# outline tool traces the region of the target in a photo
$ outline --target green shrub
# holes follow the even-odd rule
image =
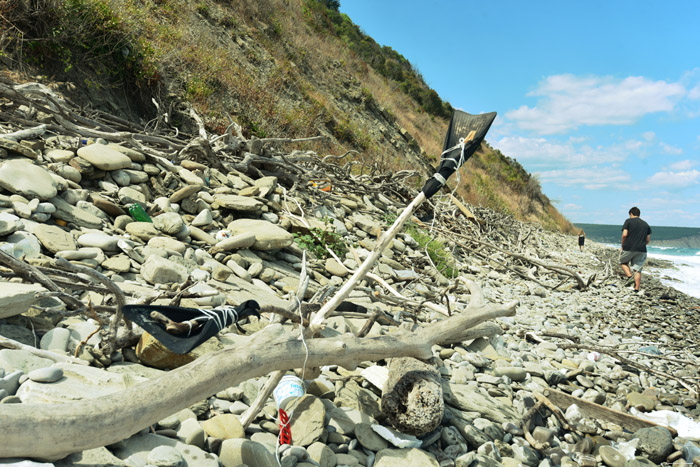
[[[404,226],[404,231],[412,237],[417,242],[421,249],[427,251],[429,257],[440,273],[449,278],[453,278],[459,275],[459,271],[455,267],[454,258],[447,250],[445,244],[431,235],[413,222],[407,222]],[[393,224],[398,216],[392,213],[388,213],[383,217],[388,226]]]
[[[446,250],[446,246],[442,241],[435,239],[428,233],[414,224],[410,223],[405,230],[419,245],[422,249],[427,251],[428,255],[439,272],[449,278],[453,278],[459,275],[459,271],[455,268],[453,256]]]
[[[330,218],[327,217],[323,219],[324,224],[324,228],[312,227],[308,234],[301,234],[297,233],[293,234],[296,242],[300,247],[310,252],[319,258],[326,258],[330,255],[326,248],[329,248],[342,260],[348,250],[341,236],[332,227]]]

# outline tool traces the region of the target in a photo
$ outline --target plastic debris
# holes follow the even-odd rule
[[[695,441],[700,441],[700,423],[696,422],[690,418],[681,414],[668,410],[661,410],[643,413],[632,407],[629,412],[636,417],[661,425],[669,426],[673,428],[678,432],[678,436],[687,439]]]
[[[285,409],[288,404],[298,398],[304,396],[305,392],[304,384],[302,380],[296,376],[292,375],[283,376],[273,392],[273,397],[279,409]]]
[[[630,460],[634,459],[637,446],[639,442],[639,438],[634,438],[626,442],[614,443],[613,446],[621,455],[625,457],[625,459]]]
[[[291,432],[289,424],[289,418],[287,414],[283,409],[279,409],[279,425],[280,429],[279,442],[280,445],[292,445],[291,436]]]
[[[215,234],[215,238],[218,242],[223,240],[231,237],[231,232],[227,230],[220,230]]]
[[[693,460],[700,457],[700,448],[695,444],[691,441],[686,441],[682,449],[683,456],[686,462],[690,464],[694,464]]]
[[[565,414],[566,419],[571,422],[575,424],[579,422],[583,419],[583,415],[580,411],[580,409],[576,404],[572,404],[566,409]]]
[[[131,216],[135,221],[140,222],[146,222],[153,223],[150,217],[139,203],[133,203],[128,207],[128,211]]]
[[[378,424],[372,424],[371,427],[374,432],[398,448],[417,448],[421,447],[423,442],[419,439],[412,435],[407,435],[396,431]]]

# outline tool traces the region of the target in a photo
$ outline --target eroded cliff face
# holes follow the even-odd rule
[[[166,122],[185,134],[194,135],[199,130],[188,109],[195,109],[209,132],[222,134],[233,121],[241,126],[245,137],[326,137],[303,146],[322,154],[344,154],[358,162],[357,171],[415,170],[415,185],[419,187],[438,162],[447,122],[443,115],[428,113],[415,97],[430,90],[410,63],[394,52],[387,57],[374,53],[383,49],[370,38],[354,31],[370,52],[360,54],[340,29],[358,27],[312,0],[276,0],[229,2],[165,0],[149,5],[120,0],[82,0],[74,3],[60,2],[0,11],[23,36],[23,48],[8,30],[2,31],[3,61],[16,80],[42,81],[81,105],[154,128]],[[481,205],[556,229],[572,228],[517,164],[485,145],[462,170],[457,193],[473,204]],[[393,78],[376,71],[392,66],[397,70]],[[404,78],[411,75],[410,87]]]

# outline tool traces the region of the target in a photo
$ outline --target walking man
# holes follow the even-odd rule
[[[619,260],[623,271],[627,279],[628,283],[633,280],[634,282],[634,291],[639,293],[641,277],[641,271],[647,256],[647,252],[646,245],[650,242],[650,238],[652,231],[648,224],[640,218],[640,210],[636,207],[632,207],[629,211],[629,218],[625,220],[622,228],[621,247]]]

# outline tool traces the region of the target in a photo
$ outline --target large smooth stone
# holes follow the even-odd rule
[[[49,200],[56,207],[56,211],[51,215],[55,218],[84,227],[92,229],[102,229],[103,220],[85,210],[75,207],[59,197],[54,197]]]
[[[116,456],[124,460],[128,460],[128,465],[133,465],[145,466],[156,460],[153,451],[157,449],[163,449],[163,446],[168,446],[177,450],[185,461],[182,465],[202,467],[219,467],[219,463],[215,455],[202,450],[196,446],[186,444],[177,440],[162,436],[149,433],[136,435],[129,438],[118,443],[113,451]]]
[[[62,368],[52,367],[44,367],[32,371],[27,375],[30,380],[35,382],[46,383],[52,383],[57,381],[61,379],[64,374]]]
[[[162,232],[166,234],[175,236],[182,230],[185,224],[179,214],[173,212],[169,212],[157,216],[153,219],[153,223],[156,228]]]
[[[28,198],[38,198],[41,200],[47,200],[56,196],[57,192],[57,182],[48,171],[25,160],[19,159],[13,159],[0,164],[0,186],[5,189],[13,193],[22,195]]]
[[[132,375],[117,374],[93,367],[68,363],[56,363],[50,367],[60,369],[65,377],[51,384],[28,381],[21,385],[17,393],[23,403],[66,403],[81,399],[89,399],[96,398],[117,392],[121,392],[130,387],[147,379]]]
[[[46,292],[45,288],[37,284],[27,284],[12,282],[0,282],[0,319],[21,314],[27,311],[29,307],[38,301],[36,294],[42,292]]]
[[[179,284],[184,282],[188,276],[188,271],[184,266],[156,255],[151,255],[146,260],[142,266],[141,270],[141,274],[146,281],[152,284],[166,284],[175,283]]]
[[[60,251],[71,251],[76,249],[76,244],[72,235],[60,227],[53,225],[39,224],[33,232],[43,246],[49,251],[54,254]]]
[[[375,460],[374,467],[391,467],[400,466],[423,467],[437,467],[440,465],[433,455],[429,453],[416,448],[408,449],[393,449],[389,448],[377,452]]]
[[[126,231],[130,234],[142,240],[147,241],[161,234],[156,228],[153,223],[149,222],[132,222],[126,225]]]
[[[101,170],[109,171],[127,168],[131,166],[132,160],[127,156],[109,146],[100,144],[92,144],[77,149],[77,155],[88,162],[95,167]]]
[[[214,208],[223,208],[237,211],[258,213],[262,211],[263,203],[253,198],[236,195],[216,195],[214,204],[211,206]]]
[[[235,235],[243,233],[251,233],[255,235],[255,242],[251,248],[258,250],[271,250],[284,248],[292,244],[294,240],[293,235],[279,226],[263,220],[251,219],[238,219],[228,224],[228,229]]]
[[[40,344],[40,348],[44,350],[57,350],[61,352],[67,352],[70,340],[70,329],[58,327],[50,330],[41,338]]]
[[[89,232],[79,236],[77,242],[83,247],[93,247],[98,248],[104,251],[119,251],[118,245],[119,237],[100,232]]]
[[[238,417],[233,414],[222,414],[202,422],[202,427],[208,436],[222,439],[243,438],[245,437],[245,431]]]
[[[245,249],[254,245],[256,241],[256,235],[252,232],[244,232],[239,234],[238,234],[220,241],[211,250],[212,254],[222,251],[227,251],[237,249]]]
[[[255,466],[273,466],[277,464],[275,458],[264,445],[256,442],[245,439],[238,438],[226,440],[222,443],[219,457],[221,462],[224,467],[234,467],[242,465]]]

